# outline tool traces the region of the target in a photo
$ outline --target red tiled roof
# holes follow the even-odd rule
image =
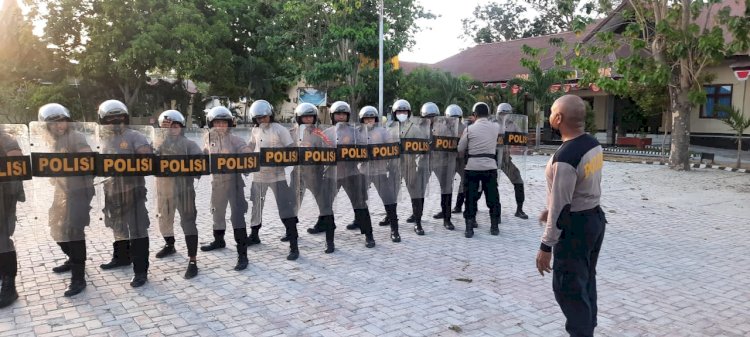
[[[420,67],[432,67],[432,65],[424,63],[414,62],[403,61],[399,61],[399,67],[403,72],[404,74],[408,74],[414,70]]]

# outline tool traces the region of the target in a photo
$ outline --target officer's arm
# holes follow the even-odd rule
[[[463,156],[463,154],[467,151],[468,143],[468,132],[463,132],[459,141],[458,147],[457,150],[459,154],[459,156]]]
[[[153,152],[153,151],[150,145],[144,145],[142,146],[137,148],[136,151],[137,154],[152,154]]]
[[[569,164],[564,162],[556,162],[552,164],[552,183],[548,195],[547,206],[548,212],[545,231],[542,237],[540,250],[550,252],[558,240],[562,231],[557,224],[563,225],[569,223],[570,207],[577,179],[577,173],[575,168]]]

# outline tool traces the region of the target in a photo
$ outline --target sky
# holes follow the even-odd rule
[[[414,36],[416,43],[411,51],[403,51],[399,56],[399,61],[406,61],[426,63],[435,63],[457,53],[461,50],[474,45],[473,41],[459,37],[463,32],[461,20],[471,16],[474,8],[478,5],[489,3],[489,0],[420,0],[421,5],[438,17],[432,20],[419,20],[418,24],[423,30]]]

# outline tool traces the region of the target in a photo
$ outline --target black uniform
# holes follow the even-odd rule
[[[576,138],[564,142],[547,164],[545,172],[548,192],[547,204],[548,216],[540,249],[548,253],[554,249],[553,276],[553,289],[555,297],[567,320],[565,329],[573,336],[592,336],[597,323],[596,266],[605,231],[606,218],[600,207],[601,185],[603,158],[602,148],[596,139],[586,133]]]

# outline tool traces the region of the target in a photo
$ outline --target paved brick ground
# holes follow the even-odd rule
[[[504,212],[500,237],[489,236],[488,221],[483,221],[474,239],[462,238],[463,218],[455,221],[461,230],[446,232],[438,221],[426,218],[426,235],[418,238],[402,220],[402,243],[390,243],[387,228],[376,227],[377,247],[366,250],[363,237],[342,228],[353,216],[343,192],[337,205],[337,252],[323,255],[323,237],[301,234],[301,258],[295,262],[286,261],[287,246],[278,241],[284,227],[275,219],[261,231],[263,244],[250,249],[251,267],[242,273],[231,270],[236,258],[232,249],[199,254],[200,276],[190,281],[181,279],[187,259],[183,238],[178,237],[178,254],[161,261],[152,256],[162,243],[154,221],[152,227],[150,283],[136,291],[128,286],[132,270],[100,271],[97,266],[109,258],[111,233],[97,220],[89,230],[88,289],[73,299],[62,298],[68,276],[53,274],[50,269],[62,260],[62,254],[48,236],[46,227],[33,220],[34,211],[45,212],[25,204],[16,235],[20,261],[19,302],[0,311],[0,336],[79,336],[98,335],[129,336],[185,335],[218,336],[237,335],[260,336],[302,335],[307,336],[563,336],[564,319],[553,298],[549,276],[540,277],[533,266],[541,229],[535,221],[510,217],[513,187],[502,178],[501,190]],[[603,206],[610,220],[599,265],[600,312],[598,334],[604,336],[746,336],[750,334],[750,299],[747,245],[750,226],[750,175],[716,171],[673,172],[662,166],[606,163]],[[548,157],[528,158],[527,212],[536,217],[544,199],[543,166]],[[199,181],[201,242],[210,240],[210,219],[207,202],[209,178]],[[317,212],[307,199],[301,212],[301,232],[314,221]],[[424,214],[432,215],[439,206],[435,181]],[[383,217],[382,205],[373,192],[370,204],[374,223]],[[398,212],[403,221],[411,213],[405,189]],[[266,219],[275,218],[276,212],[269,209]],[[482,205],[479,219],[488,215]]]

